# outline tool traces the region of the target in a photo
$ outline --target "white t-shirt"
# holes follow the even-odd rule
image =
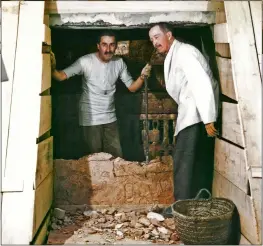
[[[70,66],[63,70],[67,76],[69,78],[75,75],[82,75],[82,94],[79,103],[79,124],[82,126],[98,125],[110,123],[116,121],[115,107],[114,102],[114,94],[116,90],[116,82],[119,77],[128,88],[132,83],[133,79],[127,69],[127,67],[122,58],[114,57],[107,63],[102,62],[96,55],[96,53],[92,53],[81,57],[74,63]]]

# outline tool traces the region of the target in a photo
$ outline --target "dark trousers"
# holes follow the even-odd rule
[[[202,188],[207,188],[211,193],[212,187],[213,173],[214,151],[214,146],[215,138],[211,137],[208,137],[203,123],[199,123],[188,127],[179,132],[176,138],[176,142],[174,151],[173,155],[174,173],[174,196],[175,200],[191,199],[195,197],[198,191]]]
[[[115,122],[107,124],[98,125],[92,126],[82,126],[83,132],[84,140],[87,150],[87,154],[97,153],[102,152],[110,153],[111,154],[115,157],[122,157],[122,151],[119,138],[119,134],[117,122],[116,120]]]

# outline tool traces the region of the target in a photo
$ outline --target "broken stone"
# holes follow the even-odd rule
[[[112,208],[108,210],[107,214],[112,215],[116,212],[116,209]]]
[[[142,228],[144,226],[142,224],[137,222],[135,225],[135,228]]]
[[[117,229],[116,234],[117,236],[122,237],[124,236],[123,232],[118,230]]]
[[[147,233],[144,235],[144,239],[148,240],[149,239],[151,235],[148,233]]]
[[[145,226],[149,226],[151,223],[148,219],[144,218],[140,218],[139,221],[139,223]]]
[[[101,212],[103,214],[105,214],[109,211],[106,209],[102,209]]]
[[[97,212],[92,210],[86,210],[88,211],[84,211],[83,214],[88,217],[90,217],[94,214],[97,214]]]
[[[115,216],[115,218],[120,218],[126,214],[122,212],[121,213],[117,213],[113,216]]]
[[[169,229],[173,231],[177,228],[176,227],[175,222],[173,218],[166,218],[163,223],[164,223],[164,226]]]
[[[168,234],[168,230],[164,227],[159,227],[157,228],[159,232],[164,234]]]
[[[153,229],[151,233],[155,236],[159,236],[159,234],[157,230],[155,228],[154,231]]]
[[[89,228],[85,231],[89,234],[94,234],[98,232],[92,228]]]
[[[104,217],[97,220],[99,221],[97,222],[101,223],[105,223],[106,221],[106,219]]]
[[[57,224],[53,222],[51,225],[51,228],[54,230],[58,229],[58,225]]]
[[[150,230],[151,228],[151,230],[155,228],[155,227],[152,223],[149,227]]]
[[[64,224],[63,223],[63,221],[61,220],[57,220],[57,224],[60,225]]]
[[[115,229],[119,229],[124,225],[122,224],[117,224],[116,226],[115,224]]]
[[[180,239],[177,233],[175,232],[171,234],[170,239],[173,241],[179,241]]]
[[[57,221],[56,217],[52,217],[51,220],[52,223]]]
[[[124,222],[123,225],[123,227],[128,227],[129,226],[129,222]]]
[[[147,218],[150,219],[155,219],[159,221],[164,221],[164,217],[160,214],[154,212],[150,212],[147,214]]]
[[[136,222],[136,220],[131,220],[130,225],[132,228],[135,228]]]
[[[70,217],[66,216],[65,215],[64,222],[71,222],[72,221]]]
[[[55,208],[53,214],[54,212],[54,216],[58,219],[64,219],[65,215],[65,210],[59,208]]]
[[[135,236],[139,237],[143,235],[144,231],[142,230],[136,230],[134,233]]]
[[[151,224],[153,224],[155,226],[160,226],[160,222],[156,219],[150,219]]]
[[[100,227],[104,228],[111,229],[115,228],[115,224],[113,223],[108,223],[108,222]]]

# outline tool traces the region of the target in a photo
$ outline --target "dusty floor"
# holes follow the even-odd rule
[[[157,207],[151,210],[143,209],[136,211],[126,208],[122,209],[118,208],[118,209],[111,208],[98,210],[92,210],[68,212],[59,209],[55,209],[53,215],[51,228],[47,244],[51,245],[72,244],[155,244],[182,244],[175,230],[174,218],[165,218],[159,213],[161,208]]]

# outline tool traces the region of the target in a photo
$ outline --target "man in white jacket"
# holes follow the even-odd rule
[[[215,126],[218,116],[219,94],[219,87],[218,83],[214,78],[211,70],[206,60],[199,50],[193,46],[176,40],[172,33],[172,28],[167,23],[160,23],[151,27],[149,34],[150,39],[159,54],[166,54],[164,65],[165,84],[167,92],[175,101],[178,105],[178,114],[175,132],[176,142],[173,158],[174,162],[174,196],[175,200],[190,199],[194,197],[200,188],[208,188],[211,192],[213,169],[213,160],[211,157],[214,150],[214,138],[218,133]]]

